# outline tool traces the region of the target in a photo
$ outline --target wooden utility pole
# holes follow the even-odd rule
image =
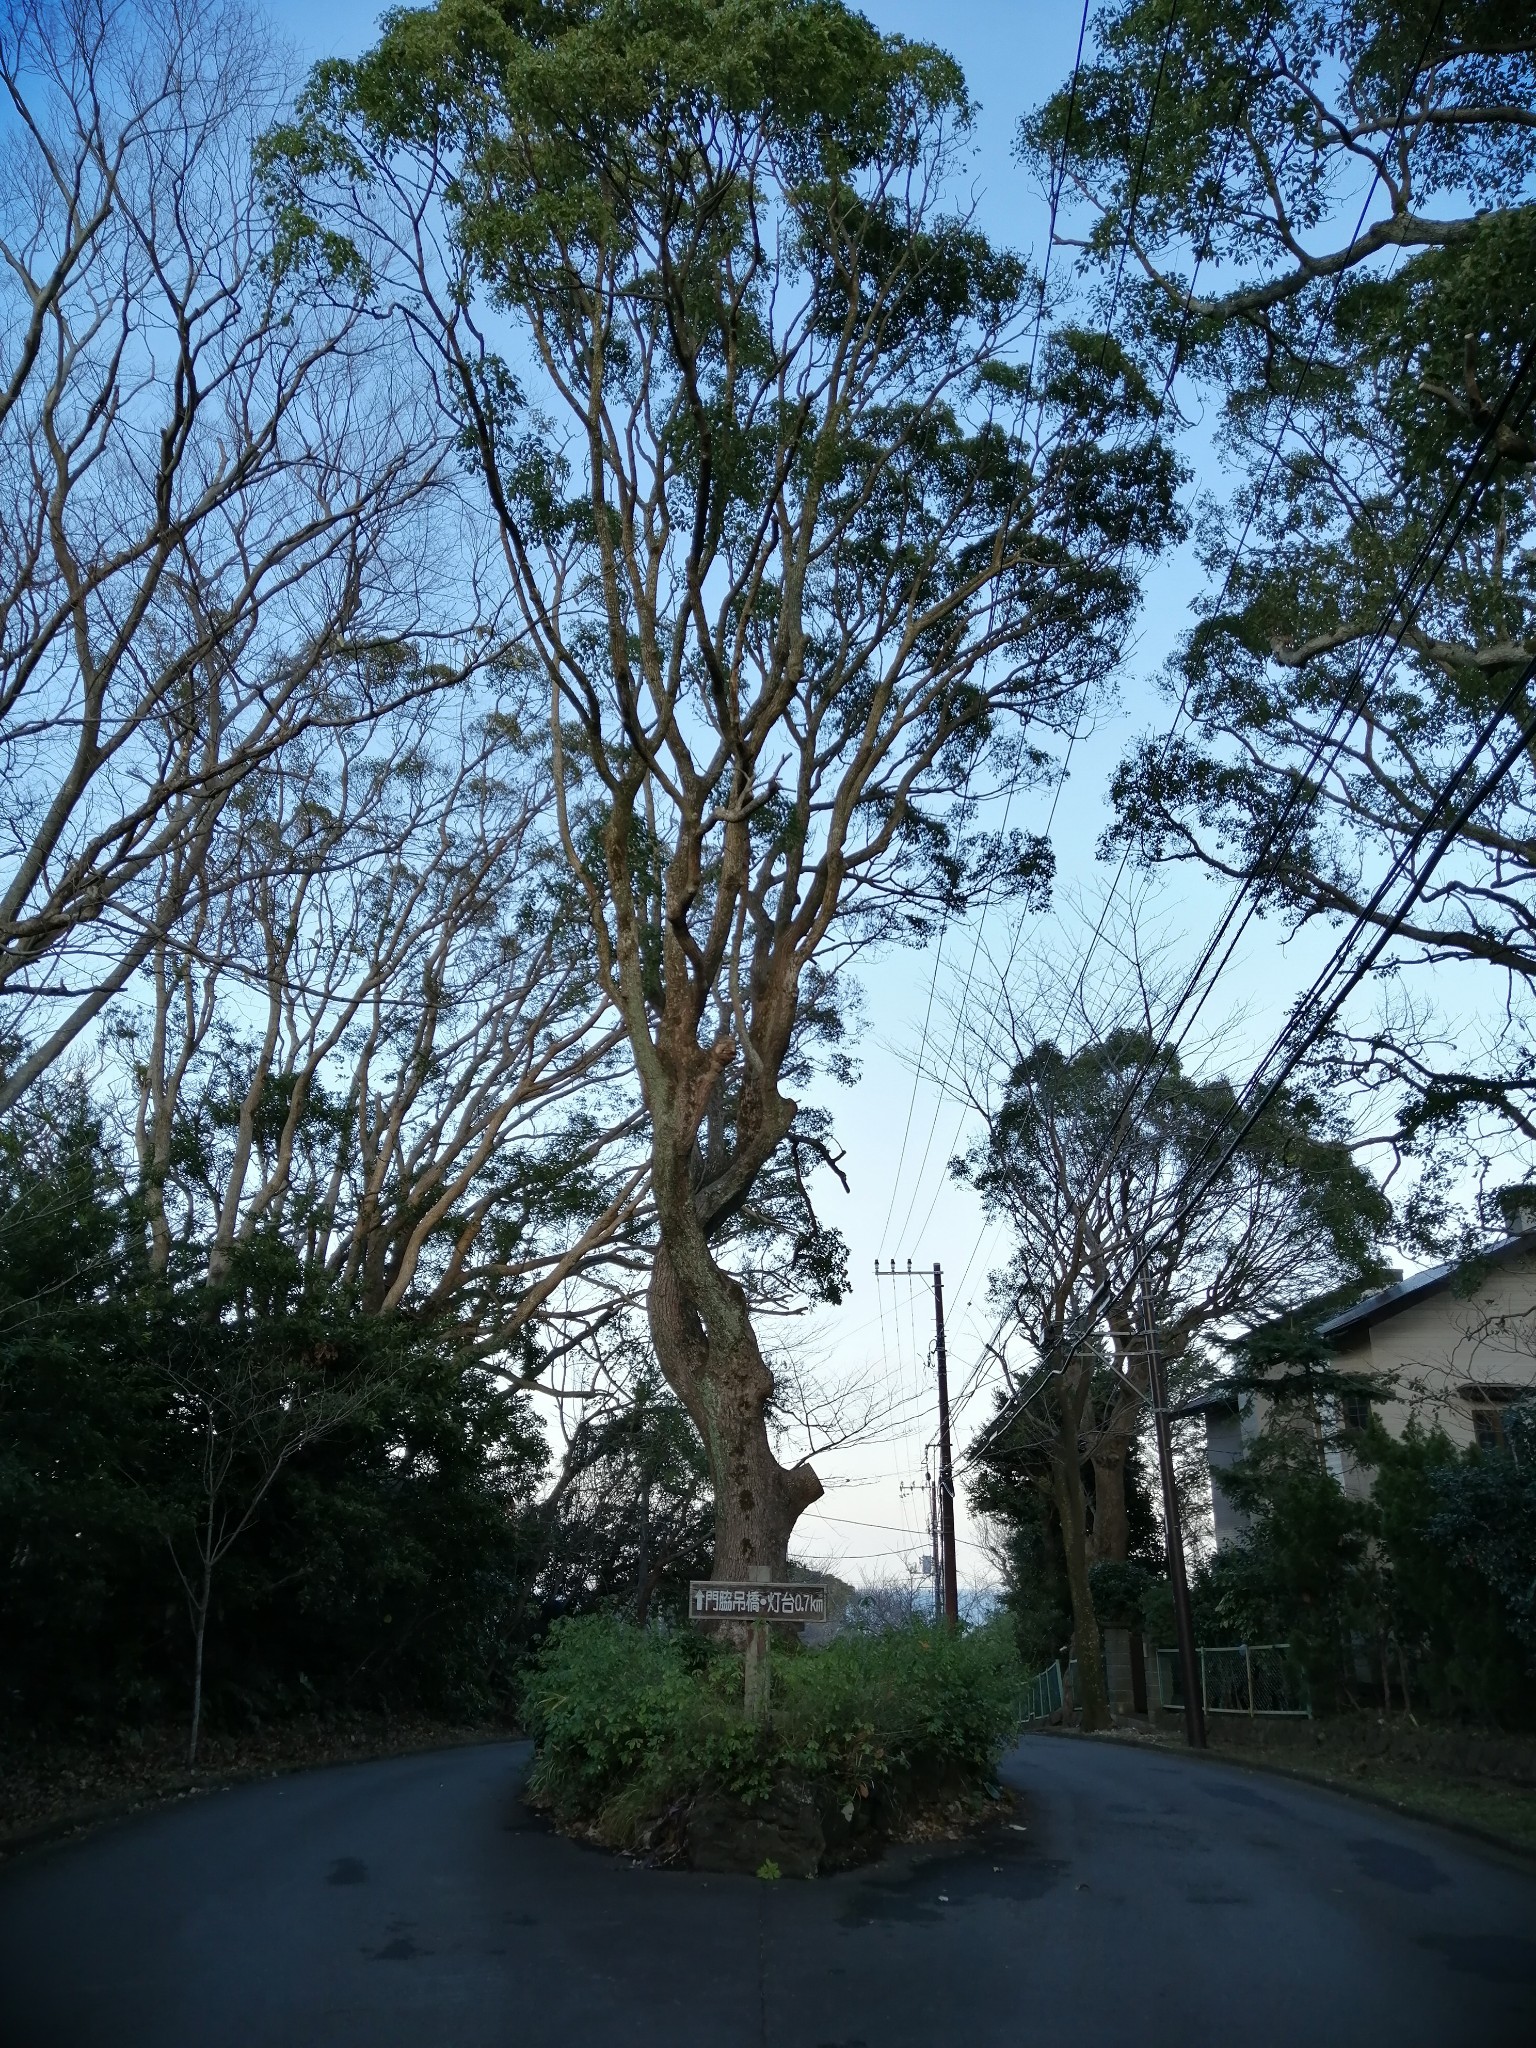
[[[937,1376],[939,1409],[939,1501],[943,1541],[943,1594],[945,1623],[951,1630],[959,1627],[953,1474],[941,1266],[936,1262],[933,1268],[935,1311]]]
[[[931,1547],[930,1560],[933,1594],[933,1621],[936,1627],[940,1620],[942,1608],[941,1579],[942,1569],[938,1506],[938,1491],[936,1482],[929,1480],[930,1534]]]
[[[930,1516],[933,1539],[935,1624],[941,1617],[948,1628],[957,1629],[959,1621],[955,1524],[955,1503],[941,1266],[936,1261],[933,1267],[939,1419],[939,1462],[935,1504],[931,1493]],[[909,1285],[919,1277],[908,1258],[906,1272]],[[893,1287],[898,1274],[894,1257],[889,1268]],[[877,1258],[875,1270],[877,1284],[883,1268]]]
[[[1174,1471],[1166,1379],[1152,1316],[1150,1296],[1143,1297],[1149,1383],[1160,1467],[1169,1572],[1174,1601],[1177,1645],[1181,1670],[1187,1743],[1194,1749],[1207,1747],[1200,1671],[1196,1651]]]

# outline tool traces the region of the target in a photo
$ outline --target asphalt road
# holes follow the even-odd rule
[[[499,1745],[290,1776],[199,1798],[18,1860],[0,1875],[0,2042],[7,2048],[573,2048],[994,2048],[1334,2048],[1531,2048],[1536,2042],[1536,1871],[1458,1837],[1311,1787],[1233,1767],[1101,1744],[1037,1736],[1011,1754],[1004,1773],[1023,1793],[1025,1830],[958,1853],[899,1853],[863,1871],[801,1885],[650,1871],[550,1836],[518,1803],[526,1746]]]

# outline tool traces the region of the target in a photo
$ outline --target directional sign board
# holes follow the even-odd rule
[[[827,1620],[827,1589],[824,1583],[806,1582],[694,1581],[690,1583],[689,1616],[695,1623],[747,1619],[760,1621],[785,1620],[798,1623]]]

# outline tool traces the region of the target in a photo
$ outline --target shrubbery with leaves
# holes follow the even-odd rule
[[[1346,1453],[1372,1477],[1369,1496],[1347,1493],[1327,1468],[1318,1430],[1284,1420],[1263,1432],[1245,1457],[1223,1473],[1223,1490],[1252,1517],[1247,1536],[1217,1553],[1193,1586],[1198,1636],[1206,1643],[1288,1641],[1307,1672],[1315,1704],[1325,1708],[1386,1699],[1444,1714],[1528,1718],[1529,1674],[1536,1669],[1536,1476],[1531,1415],[1513,1410],[1509,1454],[1457,1448],[1442,1431],[1413,1424],[1397,1439],[1376,1424],[1346,1434]]]
[[[330,1703],[480,1713],[504,1709],[542,1617],[535,1589],[545,1533],[530,1511],[547,1453],[524,1396],[508,1394],[457,1349],[450,1331],[401,1319],[361,1316],[346,1290],[306,1287],[286,1246],[262,1239],[240,1254],[220,1287],[147,1270],[141,1220],[84,1101],[59,1097],[46,1117],[13,1119],[0,1133],[0,1551],[7,1577],[0,1622],[0,1715],[40,1728],[179,1718],[187,1711],[191,1654],[186,1595],[175,1565],[195,1548],[209,1406],[232,1371],[280,1410],[285,1391],[319,1372],[357,1391],[328,1430],[287,1458],[213,1579],[207,1641],[209,1706],[227,1724]],[[254,1441],[232,1459],[228,1497],[251,1498],[264,1450]]]
[[[742,1659],[730,1648],[693,1634],[644,1628],[595,1614],[560,1623],[551,1632],[524,1690],[525,1717],[538,1746],[530,1788],[561,1820],[589,1827],[614,1846],[635,1846],[658,1815],[701,1794],[721,1793],[750,1805],[768,1800],[786,1781],[802,1786],[826,1809],[864,1803],[882,1826],[925,1802],[978,1796],[1015,1728],[1020,1670],[1006,1621],[952,1635],[917,1625],[877,1632],[846,1631],[822,1649],[775,1645],[772,1651],[772,1710],[766,1722],[756,1726],[744,1717]]]
[[[1437,1557],[1449,1553],[1471,1569],[1498,1600],[1502,1622],[1523,1651],[1526,1675],[1536,1676],[1536,1399],[1510,1407],[1504,1420],[1508,1457],[1470,1457],[1436,1473],[1436,1504],[1425,1534]]]

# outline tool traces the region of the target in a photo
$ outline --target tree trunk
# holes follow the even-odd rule
[[[1061,1432],[1051,1451],[1053,1493],[1060,1523],[1073,1616],[1082,1727],[1086,1730],[1106,1730],[1111,1724],[1102,1662],[1101,1641],[1088,1575],[1085,1506],[1076,1424]]]
[[[1093,1452],[1094,1502],[1093,1532],[1090,1547],[1092,1561],[1126,1561],[1129,1548],[1129,1523],[1126,1499],[1125,1476],[1129,1445],[1122,1441],[1101,1443]]]
[[[188,1769],[195,1769],[198,1755],[203,1691],[204,1651],[207,1620],[211,1595],[211,1561],[205,1558],[198,1595],[193,1614],[194,1642],[194,1681],[188,1759]]]
[[[771,1449],[765,1411],[774,1385],[751,1326],[744,1289],[709,1256],[701,1231],[686,1233],[687,1278],[666,1236],[664,1220],[662,1241],[657,1246],[647,1300],[651,1333],[660,1368],[701,1434],[709,1463],[715,1505],[714,1577],[742,1578],[757,1564],[783,1575],[792,1527],[805,1508],[821,1496],[822,1487],[810,1465],[782,1466]]]

